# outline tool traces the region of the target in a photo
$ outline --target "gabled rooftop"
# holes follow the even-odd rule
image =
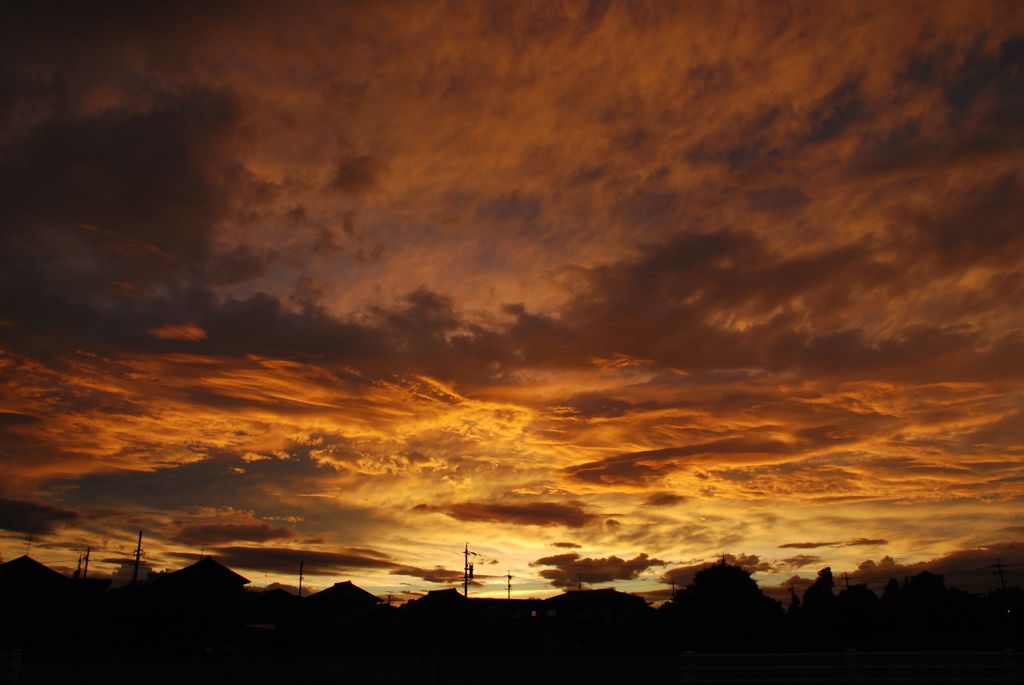
[[[65,576],[26,555],[24,555],[0,565],[0,583],[7,584],[56,584],[69,580]]]
[[[377,597],[349,581],[338,582],[327,588],[311,595],[307,598],[313,603],[326,602],[341,604],[362,605],[378,604],[381,600]]]
[[[169,573],[159,578],[157,582],[164,584],[171,582],[212,582],[228,584],[236,584],[240,586],[250,583],[251,581],[208,556],[204,556],[197,562],[180,570]]]

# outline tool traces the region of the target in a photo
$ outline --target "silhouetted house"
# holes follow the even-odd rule
[[[537,599],[470,598],[467,603],[467,608],[471,622],[491,626],[529,624],[534,623],[543,618],[544,612],[544,600]]]
[[[569,591],[545,600],[541,627],[544,643],[566,647],[577,647],[581,646],[619,648],[649,642],[646,628],[654,619],[654,611],[641,597],[609,589]]]
[[[245,595],[244,587],[250,581],[209,557],[204,557],[197,562],[183,569],[162,575],[142,589],[140,609],[131,609],[132,602],[127,602],[132,618],[139,622],[132,630],[136,632],[149,631],[158,639],[182,645],[209,647],[228,645],[242,625],[242,612]]]
[[[379,598],[348,581],[336,583],[330,587],[306,597],[307,614],[313,621],[333,621],[364,616],[371,611],[381,602]]]
[[[243,642],[247,648],[264,651],[270,651],[288,647],[298,641],[302,624],[304,600],[297,596],[280,588],[256,592],[246,592],[242,608]]]
[[[652,618],[653,610],[640,596],[620,592],[610,588],[606,589],[569,591],[544,600],[545,619],[563,622],[583,623],[595,626],[617,626],[642,623]]]
[[[34,593],[39,592],[54,592],[64,587],[70,581],[67,577],[26,555],[24,555],[0,565],[0,592]]]
[[[152,581],[148,590],[149,599],[156,601],[169,601],[184,602],[188,604],[211,604],[218,605],[237,602],[243,598],[245,585],[251,582],[210,557],[206,556],[195,563],[180,570],[165,574]]]
[[[27,647],[36,642],[50,643],[63,628],[67,602],[69,578],[25,555],[0,565],[0,643],[15,646]]]
[[[402,608],[403,612],[419,618],[439,618],[451,616],[457,614],[462,615],[467,599],[455,587],[441,590],[431,590],[421,597],[406,603]]]
[[[293,625],[301,618],[302,600],[298,596],[279,588],[269,590],[246,593],[243,614],[245,623],[249,625],[270,625],[280,628]]]

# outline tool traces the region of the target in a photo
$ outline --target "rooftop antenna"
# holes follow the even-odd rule
[[[77,579],[81,576],[82,562],[82,555],[80,552],[78,559],[77,567],[74,573],[73,577]]]
[[[91,550],[91,546],[88,546],[85,554],[84,561],[84,566],[82,574],[83,579],[87,577],[89,563],[89,559]]]
[[[507,576],[506,574],[507,584],[507,599],[510,599],[511,589],[511,581],[512,577],[509,570],[507,570]]]

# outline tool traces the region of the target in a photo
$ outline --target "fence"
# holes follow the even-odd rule
[[[801,683],[809,685],[886,683],[894,685],[916,683],[983,684],[1024,684],[1024,670],[1020,652],[864,652],[849,651],[821,653],[766,653],[702,654],[687,652],[682,657],[682,683],[750,683]]]
[[[15,651],[0,652],[0,685],[16,685],[18,679],[18,675],[21,659],[21,650],[13,650]]]

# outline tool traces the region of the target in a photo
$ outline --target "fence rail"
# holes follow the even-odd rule
[[[854,685],[874,683],[895,685],[916,683],[981,684],[1009,684],[1024,685],[1024,663],[1019,652],[867,652],[848,651],[819,653],[765,653],[707,654],[688,652],[682,656],[682,683],[730,683],[734,685],[769,683],[803,683],[809,685],[842,684]]]
[[[0,685],[16,685],[18,679],[18,675],[22,654],[21,650],[8,651],[0,652]]]

